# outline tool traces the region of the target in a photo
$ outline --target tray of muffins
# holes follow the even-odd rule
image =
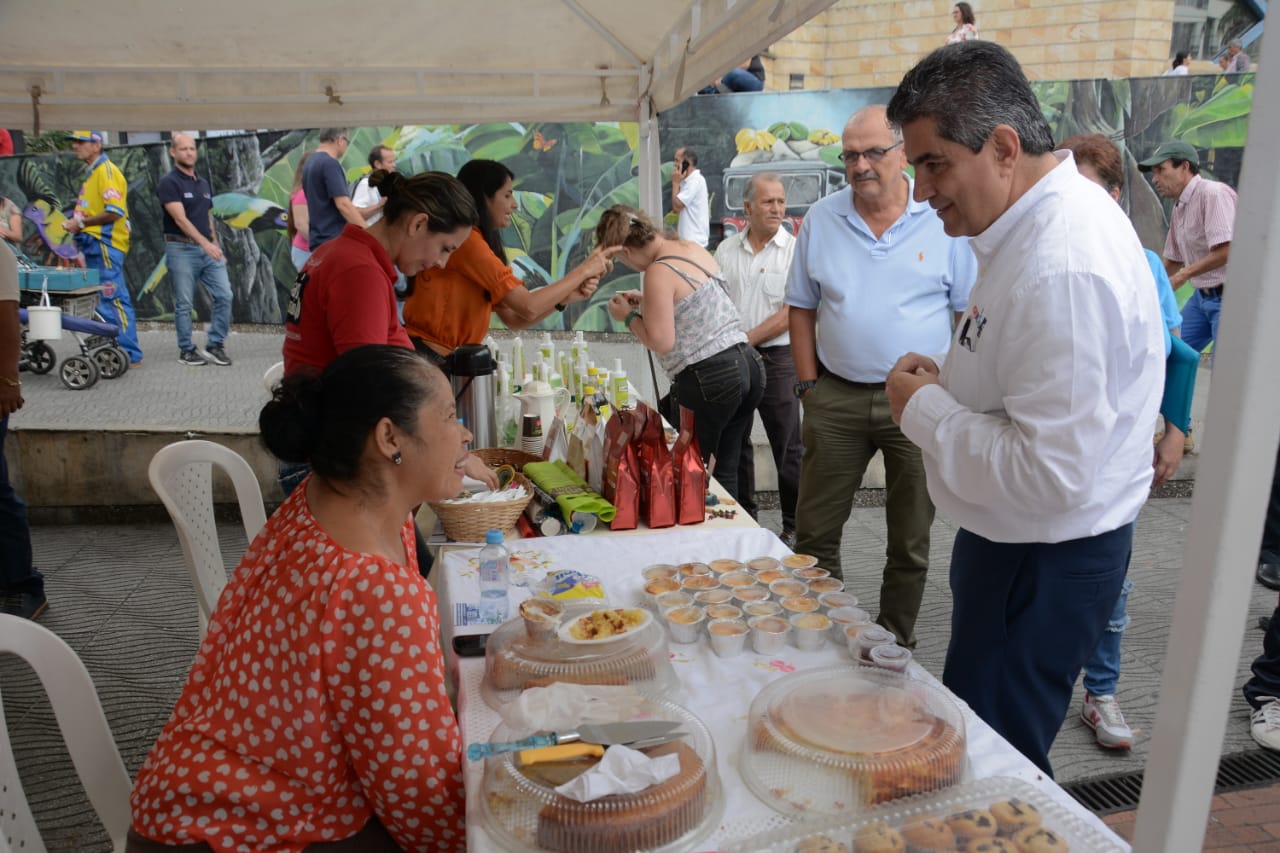
[[[846,821],[809,822],[721,845],[719,853],[1072,853],[1122,853],[1126,848],[1070,812],[1039,789],[1022,780],[1011,778],[990,778],[881,805]]]
[[[818,650],[831,643],[848,648],[852,656],[871,663],[870,651],[874,645],[893,645],[895,639],[874,625],[869,614],[857,607],[858,599],[810,555],[792,554],[780,559],[766,556],[743,561],[727,558],[701,562],[650,565],[643,569],[643,605],[653,612],[674,643],[691,644],[708,641],[716,656],[733,657],[749,650],[760,655],[775,655],[787,644],[802,650]],[[902,671],[910,662],[910,652],[896,648],[879,653],[885,664]],[[859,647],[857,638],[864,629],[871,629]]]
[[[486,643],[485,674],[481,684],[481,695],[489,706],[498,711],[517,698],[524,689],[562,682],[592,685],[633,685],[648,695],[665,696],[680,688],[677,677],[670,663],[665,631],[646,609],[609,607],[597,602],[566,602],[545,598],[531,598],[521,603],[518,617],[501,624]]]
[[[746,745],[740,757],[741,774],[749,789],[761,800],[782,814],[802,816],[853,814],[887,801],[953,786],[963,780],[967,767],[965,727],[962,709],[943,689],[905,674],[867,665],[812,668],[791,673],[769,684],[756,696],[750,707]]]
[[[544,760],[540,750],[508,753],[486,758],[481,794],[482,823],[502,850],[571,853],[631,853],[638,850],[672,853],[694,849],[718,828],[724,808],[712,734],[695,714],[668,700],[648,696],[629,710],[626,721],[661,720],[679,723],[680,737],[640,750],[652,759],[676,757],[679,769],[674,775],[632,793],[614,793],[584,802],[557,791],[605,759],[593,753],[559,760]],[[499,725],[490,740],[514,740],[532,733]]]

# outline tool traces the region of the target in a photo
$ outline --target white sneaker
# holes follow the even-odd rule
[[[1260,745],[1271,750],[1280,750],[1280,700],[1275,697],[1263,697],[1259,708],[1252,713],[1251,722],[1251,733],[1254,740]]]
[[[1113,695],[1093,696],[1086,692],[1081,711],[1081,719],[1095,731],[1097,742],[1104,747],[1114,749],[1130,749],[1133,737],[1133,732],[1126,722],[1118,703]],[[1280,748],[1280,708],[1275,708],[1275,728],[1276,748]]]

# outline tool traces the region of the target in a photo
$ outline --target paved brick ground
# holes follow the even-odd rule
[[[1266,787],[1223,794],[1213,797],[1211,814],[1207,824],[1203,850],[1221,853],[1280,853],[1280,784]],[[1126,839],[1132,841],[1137,812],[1127,811],[1107,816],[1104,821]]]

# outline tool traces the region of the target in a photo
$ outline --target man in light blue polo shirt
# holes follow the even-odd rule
[[[948,237],[928,204],[914,202],[900,135],[888,124],[884,107],[876,104],[853,114],[844,130],[842,155],[850,187],[813,204],[802,223],[787,286],[792,352],[798,381],[794,392],[803,403],[803,458],[796,515],[797,551],[817,556],[820,565],[840,577],[840,537],[868,462],[878,449],[885,457],[888,544],[877,621],[893,632],[901,645],[915,647],[914,627],[923,594],[929,554],[929,534],[933,513],[920,452],[892,421],[884,380],[905,346],[948,348],[955,318],[965,310],[977,263],[965,242]]]

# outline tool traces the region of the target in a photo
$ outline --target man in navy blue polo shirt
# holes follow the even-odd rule
[[[348,184],[340,160],[349,148],[349,131],[344,128],[327,128],[321,130],[316,150],[306,163],[303,170],[302,183],[307,202],[309,218],[309,245],[312,252],[341,233],[347,221],[362,228],[366,227],[365,220],[350,198]]]
[[[192,367],[204,366],[209,361],[226,367],[232,363],[225,351],[224,344],[231,323],[232,293],[226,269],[226,264],[214,227],[210,183],[195,172],[197,153],[194,137],[181,132],[173,134],[170,151],[175,167],[158,182],[157,191],[163,210],[163,227],[167,265],[173,282],[177,341],[180,350],[179,363]],[[196,280],[203,283],[212,303],[212,321],[208,329],[204,357],[196,348],[192,339],[192,311]]]

